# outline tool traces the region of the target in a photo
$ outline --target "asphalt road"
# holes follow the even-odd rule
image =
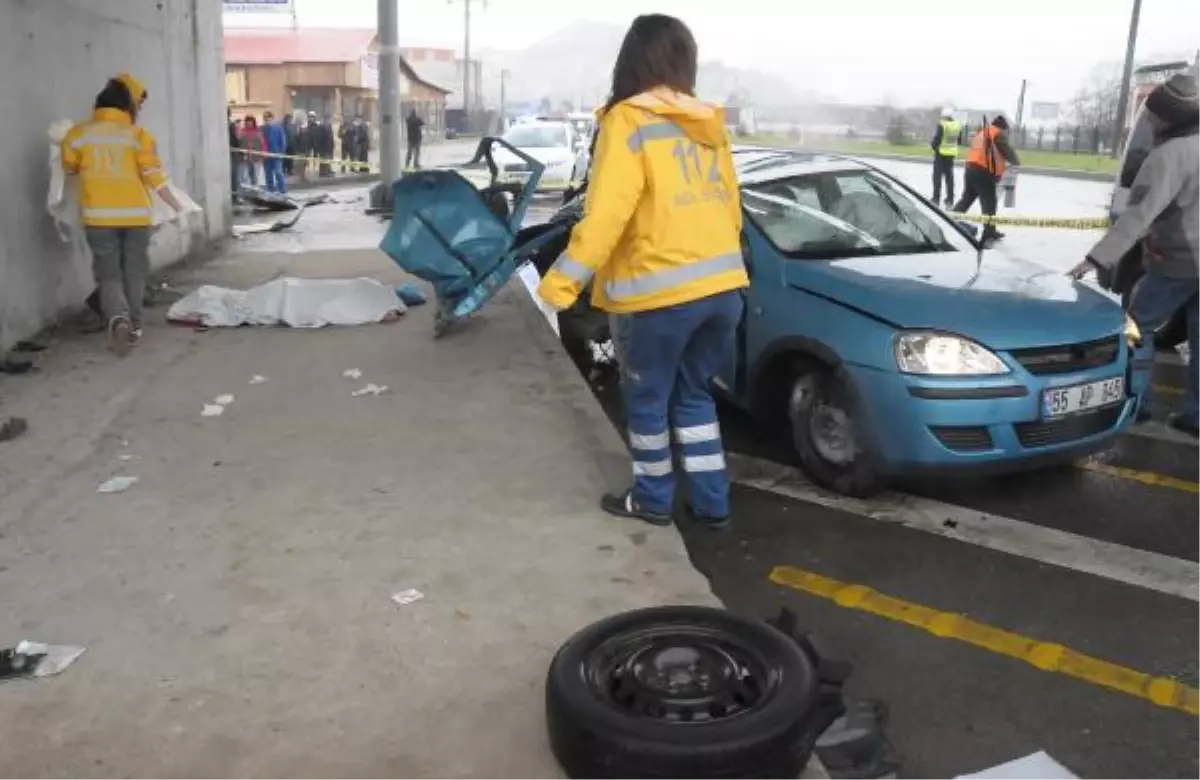
[[[855,663],[850,695],[884,700],[892,712],[888,732],[904,777],[950,777],[1044,750],[1082,777],[1196,777],[1200,772],[1197,717],[1102,685],[1128,670],[1198,686],[1198,624],[1195,586],[1197,561],[1197,447],[1152,425],[1122,437],[1110,452],[1080,466],[991,479],[942,481],[902,485],[896,494],[868,502],[847,502],[816,494],[801,482],[737,484],[734,497],[735,524],[723,535],[682,529],[694,563],[730,610],[770,618],[785,606],[793,609],[826,653]],[[1121,666],[1096,672],[1084,664],[1083,679],[1035,668],[1039,655],[1011,658],[989,647],[935,635],[890,616],[867,612],[771,580],[782,567],[872,589],[893,599],[905,610],[961,614],[997,633],[1052,644],[1041,652],[1073,652]],[[383,225],[346,216],[349,210],[362,213],[362,189],[336,192],[339,202],[307,211],[297,227],[257,242],[271,250],[378,245]],[[1095,235],[1013,230],[1002,248],[1059,269],[1073,263]],[[729,450],[766,465],[790,462],[787,443],[734,410],[724,409],[721,422]],[[1059,215],[1095,215],[1104,197],[1088,182],[1065,182],[1072,208]],[[1164,365],[1157,379],[1169,407],[1184,379],[1180,366]],[[593,383],[597,396],[618,424],[619,413],[612,384]],[[553,205],[548,201],[529,215],[531,222],[546,218]],[[1024,203],[1045,213],[1046,206],[1029,193]],[[1053,181],[1027,186],[1031,193],[1056,186]],[[920,165],[904,174],[917,178]]]
[[[868,588],[898,600],[907,608],[959,614],[989,628],[1056,646],[1139,673],[1174,680],[1194,689],[1200,681],[1196,595],[1198,450],[1194,441],[1174,435],[1158,421],[1121,437],[1111,450],[1078,465],[1003,477],[928,481],[899,485],[895,494],[868,502],[811,499],[811,486],[789,491],[740,483],[734,487],[735,526],[724,535],[681,527],[694,563],[730,610],[767,619],[792,608],[826,654],[854,662],[851,696],[884,700],[891,714],[887,732],[904,777],[948,777],[978,770],[1043,750],[1082,777],[1196,777],[1200,772],[1197,717],[1108,687],[1111,674],[1075,676],[1042,670],[1024,660],[857,609],[771,581],[772,572],[785,567]],[[1018,184],[1018,214],[1067,217],[1103,215],[1106,185],[1028,176]],[[1096,232],[1013,229],[995,251],[1014,253],[1062,272],[1076,263],[1098,237]],[[788,443],[731,408],[722,409],[722,426],[728,448],[761,464],[791,464]],[[1178,399],[1185,375],[1174,355],[1166,355],[1155,376],[1163,412]],[[881,166],[923,192],[929,175],[926,166],[882,162]],[[620,410],[612,382],[593,381],[597,397],[620,426]],[[1143,586],[1146,581],[1168,581],[1191,598]],[[976,531],[964,535],[959,522],[973,523]]]

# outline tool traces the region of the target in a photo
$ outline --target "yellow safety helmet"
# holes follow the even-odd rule
[[[118,74],[115,78],[127,87],[136,104],[140,106],[144,103],[148,96],[148,92],[145,86],[138,79],[128,72],[123,72]]]

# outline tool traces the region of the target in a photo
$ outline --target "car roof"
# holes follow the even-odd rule
[[[852,159],[833,154],[803,151],[776,147],[734,146],[732,150],[740,184],[751,184],[818,173],[862,171],[868,169],[865,165]]]

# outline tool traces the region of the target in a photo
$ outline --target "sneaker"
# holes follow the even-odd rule
[[[1195,438],[1200,438],[1200,429],[1195,421],[1190,420],[1183,414],[1176,413],[1169,416],[1167,422],[1168,427]]]
[[[132,329],[127,318],[119,316],[111,319],[108,328],[110,346],[119,357],[123,357],[128,354],[132,343]]]
[[[632,491],[616,494],[606,494],[601,498],[600,507],[606,512],[612,515],[620,517],[639,519],[652,525],[664,527],[672,525],[672,518],[667,514],[647,511],[637,506],[632,497]]]

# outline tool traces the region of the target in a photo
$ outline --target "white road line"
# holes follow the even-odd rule
[[[793,468],[730,452],[727,457],[731,479],[742,485],[926,532],[990,549],[1195,601],[1200,601],[1200,565],[1193,562],[1110,543],[1009,518],[914,496],[892,493],[868,500],[853,499],[825,492],[808,482]]]

